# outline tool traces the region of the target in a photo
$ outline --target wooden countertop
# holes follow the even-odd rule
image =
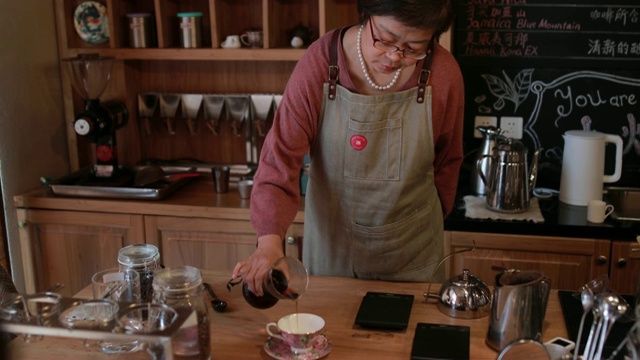
[[[116,199],[62,196],[53,194],[44,189],[37,189],[14,197],[14,205],[18,208],[29,208],[106,213],[124,213],[128,214],[181,216],[222,219],[249,220],[249,199],[242,199],[239,194],[235,183],[230,183],[229,192],[220,194],[216,193],[211,176],[205,176],[200,179],[193,180],[183,188],[161,200],[135,199]],[[299,211],[293,222],[303,222],[304,197],[302,198]]]
[[[471,330],[470,351],[471,359],[496,359],[497,353],[484,343],[489,322],[488,317],[473,320],[455,319],[442,314],[436,307],[434,300],[426,304],[423,295],[429,285],[425,283],[400,283],[342,278],[311,276],[308,290],[299,301],[298,312],[310,312],[322,316],[326,322],[324,333],[331,341],[333,348],[325,359],[365,359],[370,360],[409,359],[414,331],[418,322],[426,322],[469,326]],[[203,271],[204,280],[210,283],[217,295],[229,304],[226,313],[211,312],[212,336],[212,359],[272,359],[263,349],[266,339],[265,325],[295,311],[294,302],[281,301],[270,309],[262,310],[256,309],[247,304],[241,296],[241,289],[237,287],[228,292],[225,287],[230,274],[225,272]],[[361,299],[367,291],[375,291],[413,294],[415,298],[408,328],[404,331],[389,331],[365,329],[355,326],[354,321]],[[25,344],[19,336],[10,345],[10,359],[76,359],[109,360],[115,357],[84,349],[81,340],[49,337],[35,344]],[[568,337],[556,291],[551,291],[543,329],[543,341],[558,336]],[[120,357],[124,359],[149,359],[148,355],[143,352]],[[90,297],[91,292],[88,288],[79,293],[77,297]],[[438,290],[438,286],[432,286],[431,292]]]

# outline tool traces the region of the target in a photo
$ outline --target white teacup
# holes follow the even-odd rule
[[[224,48],[240,48],[241,46],[240,36],[238,35],[228,35],[225,40],[225,41],[221,43],[221,47]]]
[[[587,216],[587,220],[592,223],[601,223],[614,211],[614,206],[603,201],[599,200],[592,200],[588,202]]]
[[[285,316],[279,319],[277,323],[270,322],[266,326],[266,331],[270,336],[281,340],[290,346],[293,353],[297,354],[304,353],[311,351],[314,339],[318,336],[324,327],[325,323],[324,319],[317,315],[306,313],[293,313]]]
[[[261,48],[263,45],[263,32],[261,31],[247,31],[246,33],[241,35],[240,39],[243,44],[252,48]]]

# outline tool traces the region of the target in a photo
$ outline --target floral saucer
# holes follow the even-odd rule
[[[279,339],[271,337],[268,338],[264,346],[266,353],[272,357],[279,360],[314,360],[319,359],[327,355],[331,351],[332,347],[331,341],[323,334],[321,334],[312,342],[312,350],[308,352],[297,354],[293,352],[288,344]]]
[[[77,6],[74,13],[74,26],[76,31],[82,39],[84,41],[93,44],[101,44],[109,40],[109,25],[106,7],[100,3],[95,1],[86,1]]]

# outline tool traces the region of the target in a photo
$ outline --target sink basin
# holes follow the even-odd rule
[[[608,187],[606,189],[605,200],[614,206],[614,210],[611,217],[617,220],[632,221],[640,221],[640,188],[620,187]]]

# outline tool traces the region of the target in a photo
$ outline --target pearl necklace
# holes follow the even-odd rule
[[[394,76],[390,83],[385,86],[381,86],[374,83],[369,74],[366,67],[363,57],[361,49],[361,36],[364,26],[365,25],[361,25],[358,33],[357,40],[357,50],[359,61],[365,77],[370,86],[377,90],[381,91],[390,89],[394,85],[398,79],[401,72],[402,68],[400,68],[396,71]]]

